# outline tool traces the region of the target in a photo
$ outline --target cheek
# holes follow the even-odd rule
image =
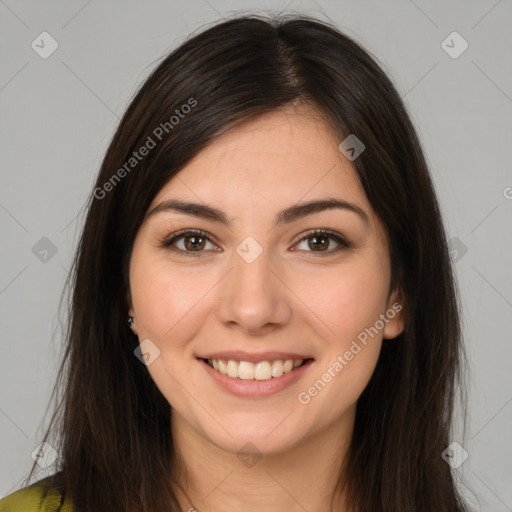
[[[366,346],[359,344],[360,348],[344,351],[339,351],[330,359],[328,363],[318,368],[316,373],[304,389],[300,390],[298,401],[304,409],[303,414],[311,417],[312,422],[318,424],[330,424],[335,422],[341,417],[347,414],[354,415],[357,402],[367,385],[374,371],[378,360],[381,343],[380,339],[376,339]],[[350,353],[350,359],[346,356]]]
[[[303,275],[292,284],[297,295],[307,307],[304,311],[313,321],[323,339],[337,349],[341,350],[367,328],[373,326],[385,309],[389,283],[389,276],[386,267],[372,258],[362,259],[338,266],[322,269],[315,272],[315,278],[305,279]]]
[[[314,313],[321,318],[322,339],[323,345],[319,350],[322,356],[318,363],[314,376],[303,391],[301,402],[315,404],[309,409],[325,416],[324,421],[333,421],[341,414],[355,404],[371,378],[378,360],[382,343],[382,329],[375,328],[381,314],[385,312],[389,276],[386,268],[380,260],[369,258],[325,273],[325,277],[318,273],[316,279],[309,282],[307,288],[303,282],[300,294],[308,297],[305,301]]]
[[[156,344],[160,351],[159,356],[146,368],[162,394],[173,407],[183,412],[190,406],[188,394],[183,392],[183,383],[187,382],[191,368],[195,361],[190,353],[190,340],[194,339],[202,324],[198,319],[207,305],[208,291],[214,283],[198,277],[197,272],[184,270],[177,271],[176,266],[163,258],[144,257],[134,258],[130,275],[130,280],[133,304],[137,319],[139,341],[149,339]]]
[[[178,272],[174,266],[163,258],[148,259],[135,261],[131,273],[131,287],[134,309],[136,313],[140,336],[154,338],[163,342],[170,336],[176,339],[176,333],[180,332],[178,339],[186,336],[182,329],[195,323],[189,320],[199,313],[204,306],[202,298],[206,298],[215,281],[212,275],[203,275],[200,279],[192,266],[191,270],[182,269]]]

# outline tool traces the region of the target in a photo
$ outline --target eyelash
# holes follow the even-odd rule
[[[188,257],[199,257],[204,251],[186,251],[171,247],[177,240],[191,236],[195,236],[203,238],[212,243],[213,243],[208,234],[201,230],[184,230],[173,234],[170,238],[166,238],[160,241],[160,247],[170,250],[176,254]],[[342,236],[332,231],[323,229],[316,229],[309,232],[297,242],[297,244],[314,237],[323,237],[327,236],[340,245],[333,250],[327,251],[307,251],[319,256],[327,256],[340,251],[341,250],[351,248],[352,244]]]

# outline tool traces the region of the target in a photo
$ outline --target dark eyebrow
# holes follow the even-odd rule
[[[365,211],[356,205],[340,199],[328,198],[329,199],[315,200],[297,204],[278,212],[274,220],[274,225],[287,224],[309,215],[330,209],[342,209],[351,211],[357,214],[364,220],[366,224],[369,224],[369,218]],[[186,202],[174,199],[170,199],[163,202],[154,207],[146,216],[145,220],[158,213],[167,211],[181,213],[221,223],[229,227],[232,225],[232,221],[220,210],[204,204]]]

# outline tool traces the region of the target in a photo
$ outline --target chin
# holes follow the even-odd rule
[[[225,426],[226,430],[220,427],[212,430],[213,425],[210,420],[203,430],[203,435],[219,448],[225,451],[239,455],[245,447],[249,452],[254,451],[263,455],[276,455],[287,451],[295,447],[302,442],[305,433],[299,430],[300,426],[291,420],[292,414],[287,420],[285,415],[276,415],[276,420],[271,420],[268,415],[263,414],[260,422],[256,417],[241,419],[236,422],[218,420],[221,425]]]

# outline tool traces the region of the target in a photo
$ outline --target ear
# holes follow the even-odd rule
[[[129,316],[133,317],[133,321],[130,327],[131,329],[134,334],[138,335],[138,330],[137,328],[135,315],[133,307],[131,303],[131,297],[129,291],[126,298],[128,306],[128,316]]]
[[[405,327],[405,304],[403,292],[400,287],[396,287],[390,295],[389,297],[385,314],[386,319],[383,334],[383,338],[388,339],[393,339],[402,333]]]
[[[133,317],[133,321],[130,326],[130,327],[132,331],[135,335],[138,335],[138,330],[137,326],[136,319],[133,313],[133,310],[129,310],[129,315]]]

